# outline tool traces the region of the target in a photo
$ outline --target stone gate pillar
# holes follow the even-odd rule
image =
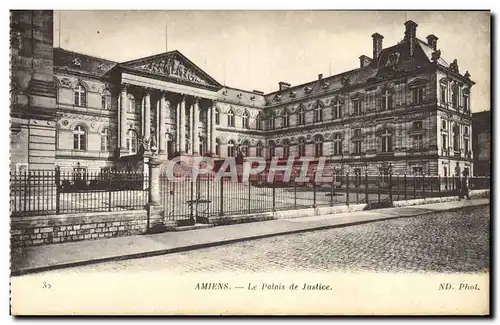
[[[149,233],[163,232],[165,230],[164,219],[164,208],[161,203],[160,196],[160,160],[155,156],[150,157],[148,162],[149,176],[149,186],[148,190],[149,198],[148,202],[146,206],[147,212],[147,223],[146,232]]]

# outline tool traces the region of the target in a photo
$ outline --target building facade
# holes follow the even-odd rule
[[[57,165],[66,170],[121,168],[140,171],[149,156],[156,151],[163,162],[177,155],[209,155],[221,158],[237,155],[286,158],[290,156],[326,157],[336,172],[353,174],[385,172],[450,176],[464,171],[473,172],[471,109],[470,104],[471,89],[474,84],[468,72],[461,73],[456,59],[450,63],[443,59],[437,45],[437,36],[429,35],[426,42],[417,38],[417,23],[406,21],[401,42],[384,48],[382,34],[372,34],[373,56],[361,55],[359,68],[326,78],[320,74],[316,80],[295,86],[280,81],[277,91],[266,94],[257,90],[247,91],[221,85],[177,50],[121,63],[56,48],[52,49],[52,12],[18,12],[12,14],[13,63],[31,58],[40,62],[28,68],[12,68],[15,84],[12,111],[12,169],[52,169]],[[32,41],[43,45],[26,52],[24,45]]]

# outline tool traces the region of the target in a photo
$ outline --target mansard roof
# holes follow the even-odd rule
[[[98,77],[102,77],[119,63],[96,57],[63,49],[61,48],[53,48],[54,63],[53,61],[54,67],[63,69],[69,72],[82,73]]]
[[[264,94],[257,92],[253,91],[249,91],[231,87],[225,86],[219,91],[221,101],[225,101],[237,104],[248,106],[252,106],[261,107],[265,105],[265,99]]]

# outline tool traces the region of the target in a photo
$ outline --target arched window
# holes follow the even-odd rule
[[[321,135],[317,135],[314,137],[315,151],[315,155],[316,157],[320,157],[323,156],[323,136]]]
[[[106,152],[110,151],[111,147],[111,133],[109,129],[108,128],[104,128],[101,132],[101,151]]]
[[[262,130],[262,120],[261,115],[259,112],[256,118],[256,129],[258,130]]]
[[[289,127],[290,123],[289,114],[287,109],[285,109],[283,115],[283,127],[285,128]]]
[[[304,125],[305,123],[305,112],[303,108],[301,106],[298,110],[297,114],[298,114],[297,120],[297,124],[300,125]]]
[[[288,139],[284,139],[282,143],[283,151],[283,156],[284,158],[288,158],[290,154],[290,143]]]
[[[274,141],[270,141],[268,142],[269,154],[269,158],[273,158],[275,155],[275,143]]]
[[[174,152],[174,147],[173,138],[171,134],[170,133],[166,133],[165,136],[166,146],[167,156],[169,159],[173,156]]]
[[[273,112],[269,118],[269,129],[271,130],[275,129],[275,115]]]
[[[135,113],[136,107],[136,103],[135,98],[132,94],[128,94],[128,107],[127,109],[128,113]]]
[[[235,145],[234,140],[229,140],[227,144],[227,156],[230,157],[234,157],[235,155]]]
[[[105,110],[110,110],[111,108],[111,92],[110,94],[109,90],[104,90],[102,94],[101,95],[101,108]]]
[[[246,140],[242,142],[239,147],[240,149],[240,150],[245,157],[248,157],[249,155],[249,145],[248,140],[247,142]]]
[[[455,85],[452,89],[452,107],[457,108],[458,108],[458,87],[456,86]]]
[[[459,134],[460,134],[459,130],[459,126],[456,124],[455,123],[452,130],[453,134],[453,149],[455,152],[459,151]]]
[[[230,109],[227,115],[227,123],[229,127],[234,127],[235,123],[235,120],[234,113],[232,109]]]
[[[382,146],[382,152],[392,152],[392,133],[387,129],[385,129],[381,136]]]
[[[74,90],[74,105],[77,106],[82,107],[86,106],[87,99],[87,95],[85,87],[81,84],[77,84]]]
[[[87,146],[86,145],[87,136],[87,132],[85,128],[81,125],[77,125],[73,131],[74,144],[73,148],[75,149],[73,150],[82,150],[82,151],[86,150]]]
[[[262,143],[259,141],[256,146],[256,155],[257,157],[261,157],[263,156],[262,152],[263,154],[262,149]]]
[[[216,106],[215,111],[215,124],[218,125],[220,124],[220,113],[218,108]]]
[[[207,145],[206,138],[205,138],[201,136],[199,138],[199,153],[200,155],[204,155],[206,151]]]
[[[323,119],[323,106],[318,103],[315,108],[314,113],[314,121],[317,122],[321,122]]]
[[[385,89],[382,95],[382,97],[381,106],[382,110],[388,110],[392,109],[393,105],[393,96],[390,90],[389,89]]]
[[[215,155],[219,157],[220,157],[220,146],[221,144],[220,139],[217,138],[216,140],[215,147]]]
[[[298,139],[298,151],[299,157],[301,157],[305,156],[306,152],[306,147],[305,138],[302,137]]]
[[[137,152],[138,147],[137,138],[137,134],[134,130],[130,129],[127,133],[126,143],[126,147],[128,151],[129,154],[136,154]]]
[[[333,135],[334,149],[334,155],[341,155],[342,153],[342,135],[338,133],[337,133]]]
[[[338,119],[342,117],[342,105],[340,100],[335,100],[333,106],[333,117],[334,119]]]
[[[248,129],[249,127],[249,122],[248,113],[245,111],[242,116],[242,124],[243,128]]]

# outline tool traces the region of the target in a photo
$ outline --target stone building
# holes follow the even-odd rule
[[[177,50],[121,63],[56,48],[52,49],[52,12],[19,12],[12,15],[13,60],[12,169],[53,169],[55,165],[68,170],[80,169],[97,170],[112,168],[141,169],[149,155],[156,150],[163,161],[179,154],[194,155],[211,155],[222,158],[242,152],[245,156],[280,157],[297,156],[326,157],[336,172],[353,174],[386,172],[390,167],[394,173],[453,175],[466,169],[472,172],[471,126],[470,99],[473,83],[468,72],[461,73],[456,59],[449,64],[441,55],[436,36],[428,35],[425,42],[417,38],[417,23],[406,21],[401,42],[387,47],[383,47],[383,36],[377,33],[372,35],[373,49],[372,58],[361,54],[358,68],[325,78],[320,74],[316,80],[297,86],[280,81],[277,91],[266,94],[257,90],[249,91],[223,86]],[[31,59],[38,63],[31,65],[21,63]],[[28,52],[24,44],[35,44]]]

